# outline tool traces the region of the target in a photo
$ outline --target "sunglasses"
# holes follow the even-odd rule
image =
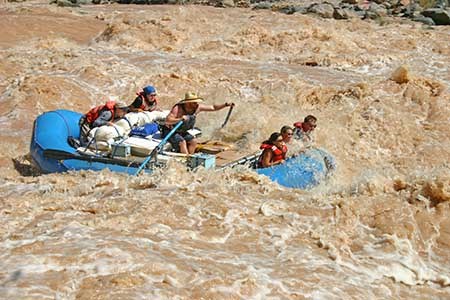
[[[282,140],[278,139],[274,142],[278,142],[279,143],[284,141],[281,139]]]

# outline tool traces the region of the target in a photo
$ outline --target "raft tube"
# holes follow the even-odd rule
[[[30,145],[30,153],[34,164],[44,173],[57,173],[70,171],[87,170],[92,170],[97,171],[105,169],[109,169],[116,172],[122,172],[130,174],[135,174],[140,164],[127,162],[121,159],[114,159],[96,156],[80,155],[69,143],[69,138],[72,137],[79,140],[80,134],[80,130],[78,124],[82,114],[67,110],[57,110],[44,113],[35,119],[32,137]]]
[[[273,181],[283,186],[292,188],[307,189],[317,185],[333,172],[336,167],[334,159],[330,154],[323,150],[313,148],[315,149],[310,149],[298,156],[287,159],[285,163],[271,167],[259,169],[256,170],[258,174],[264,175],[268,177]]]

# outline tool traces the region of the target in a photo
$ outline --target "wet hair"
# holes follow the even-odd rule
[[[312,115],[309,115],[304,118],[304,122],[307,123],[314,121],[315,123],[317,120],[317,118],[316,117]]]
[[[293,128],[287,125],[286,125],[282,127],[280,131],[281,134],[283,134],[287,132],[289,130],[293,130]]]
[[[262,143],[267,144],[274,145],[275,141],[281,136],[281,133],[279,132],[273,132],[270,136],[268,140],[267,140]]]

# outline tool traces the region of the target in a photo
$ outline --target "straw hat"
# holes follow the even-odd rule
[[[184,99],[180,100],[179,104],[190,103],[198,103],[203,102],[203,98],[199,97],[196,92],[187,92]]]

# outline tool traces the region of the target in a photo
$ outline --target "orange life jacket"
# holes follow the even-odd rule
[[[101,111],[106,108],[106,109],[110,111],[112,115],[112,121],[114,118],[114,113],[115,101],[108,101],[103,105],[102,105],[92,108],[85,116],[86,122],[90,125],[92,125],[94,121],[98,118]]]
[[[150,111],[150,112],[155,110],[157,105],[157,101],[155,97],[155,100],[151,106],[148,105],[144,94],[143,92],[140,92],[136,94],[141,98],[142,102],[141,106],[139,108],[145,111]]]
[[[274,145],[263,143],[260,147],[261,150],[269,149],[272,151],[273,155],[271,161],[272,162],[276,162],[285,159],[286,155],[286,154],[288,150],[286,144],[285,146],[284,144],[282,149],[280,149]],[[262,153],[259,159],[258,164],[261,168],[262,158]]]

